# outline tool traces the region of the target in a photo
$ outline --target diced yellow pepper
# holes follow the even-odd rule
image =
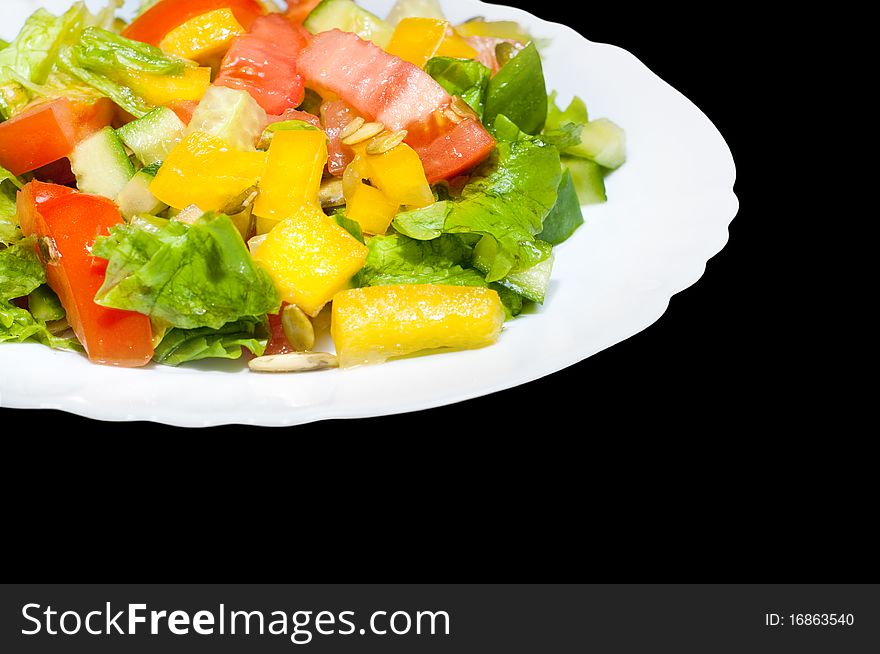
[[[531,38],[527,32],[523,31],[522,27],[516,22],[512,21],[490,21],[476,20],[467,22],[454,27],[456,33],[463,37],[475,36],[480,37],[488,37],[514,40],[524,42],[531,40]]]
[[[479,54],[464,38],[453,32],[448,34],[433,56],[446,57],[470,59],[475,59]]]
[[[397,26],[386,49],[388,53],[399,57],[419,67],[424,67],[425,63],[434,56],[438,48],[445,39],[449,25],[447,21],[428,18],[409,17],[402,20]]]
[[[182,140],[167,157],[150,186],[150,191],[165,204],[178,209],[194,204],[204,211],[221,211],[250,188],[258,183],[266,166],[267,156],[265,152],[246,152],[231,150],[225,142],[214,136],[198,131]]]
[[[366,144],[357,144],[354,149],[360,161],[353,165],[368,171],[371,183],[378,188],[391,200],[401,205],[420,208],[433,204],[435,199],[427,180],[422,163],[417,153],[408,145],[402,144],[383,154],[371,155],[366,153]]]
[[[229,8],[225,8],[207,12],[195,17],[170,31],[158,45],[161,49],[173,55],[203,63],[209,63],[226,52],[235,37],[246,32]]]
[[[279,222],[267,235],[254,254],[254,258],[265,266],[273,279],[284,301],[295,305],[314,318],[335,294],[346,287],[351,279],[365,265],[368,249],[315,206],[303,206],[295,215]]]
[[[360,183],[348,201],[346,211],[347,217],[358,222],[364,233],[376,235],[384,235],[388,229],[399,208],[399,204],[389,199],[382,191],[377,188]]]
[[[149,104],[156,106],[162,106],[175,101],[196,101],[201,100],[211,83],[211,69],[207,67],[198,68],[188,67],[181,76],[171,76],[137,72],[127,72],[123,74],[125,84]]]
[[[437,348],[477,349],[494,343],[500,334],[506,314],[497,292],[487,288],[437,285],[399,285],[369,287],[345,291],[336,295],[333,300],[331,332],[342,367],[383,362],[389,358]]]
[[[279,221],[297,214],[302,207],[313,207],[321,211],[318,196],[324,168],[329,157],[325,132],[317,130],[292,130],[276,132],[269,149],[266,170],[260,185],[260,194],[254,206],[254,212],[258,217],[258,233],[266,233]]]

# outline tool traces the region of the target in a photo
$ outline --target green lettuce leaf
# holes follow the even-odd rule
[[[78,57],[78,47],[67,47],[62,49],[58,57],[58,67],[64,72],[95,91],[107,97],[120,107],[137,118],[141,118],[154,109],[128,87],[120,84],[103,75],[90,70],[80,65]]]
[[[553,91],[548,97],[548,113],[545,128],[548,130],[558,129],[567,123],[586,124],[589,120],[587,108],[584,102],[577,96],[573,98],[569,105],[564,111],[560,109],[556,103],[557,92]]]
[[[528,134],[537,134],[544,128],[548,109],[546,85],[540,55],[534,43],[530,43],[517,54],[490,80],[486,92],[484,122],[491,124],[498,115],[503,113],[521,129]]]
[[[556,204],[545,219],[543,225],[543,231],[538,235],[539,239],[552,245],[556,245],[567,240],[584,221],[580,203],[576,190],[571,171],[566,169],[563,174],[558,191],[558,199]]]
[[[4,79],[4,69],[9,69],[24,78],[37,84],[44,84],[52,69],[61,48],[65,43],[75,41],[84,25],[88,12],[83,2],[75,3],[63,16],[55,16],[45,9],[37,9],[26,21],[20,32],[10,45],[0,51],[0,80]]]
[[[472,248],[466,245],[462,239],[455,235],[447,234],[432,240],[421,241],[399,234],[393,234],[386,236],[376,236],[367,243],[369,251],[361,276],[362,286],[396,285],[401,284],[439,284],[463,286],[487,286],[484,276],[469,266],[472,259]]]
[[[82,347],[75,338],[64,338],[53,335],[47,327],[45,323],[36,319],[26,310],[16,306],[7,301],[0,301],[0,343],[22,343],[30,341],[38,342],[56,349],[82,351]]]
[[[476,113],[482,119],[484,111],[484,96],[491,77],[491,70],[479,62],[471,60],[446,57],[434,57],[425,64],[425,71],[433,78],[450,94],[460,96]]]
[[[245,348],[257,356],[262,356],[267,346],[269,330],[266,318],[247,317],[227,324],[219,329],[201,328],[188,330],[175,328],[167,331],[161,342],[155,349],[154,361],[163,365],[176,366],[189,362],[212,358],[217,359],[240,359]]]
[[[98,74],[111,77],[123,70],[162,75],[182,75],[187,65],[184,60],[167,54],[155,46],[129,39],[100,28],[88,27],[82,33],[79,44],[76,49],[76,58],[81,66]]]
[[[432,240],[420,241],[401,234],[372,237],[367,245],[369,250],[365,265],[360,275],[360,286],[369,286],[412,284],[434,284],[460,286],[490,287],[498,292],[509,319],[522,312],[522,298],[497,284],[487,282],[483,274],[471,267],[473,260],[473,247],[467,243],[467,237],[447,234]]]
[[[103,306],[140,312],[168,325],[183,329],[211,328],[216,329],[245,317],[276,313],[280,308],[280,297],[268,273],[253,261],[240,234],[227,215],[209,213],[190,225],[172,220],[152,219],[114,227],[108,237],[99,238],[93,249],[93,255],[109,260],[105,281],[94,300]]]
[[[26,296],[46,282],[46,274],[35,248],[35,239],[29,238],[0,251],[0,301],[6,301]]]
[[[393,223],[397,231],[418,240],[435,239],[440,233],[459,234],[477,234],[490,236],[497,241],[496,255],[487,277],[488,281],[498,281],[512,272],[528,269],[547,258],[550,253],[536,242],[535,235],[542,231],[544,218],[557,203],[557,191],[562,174],[559,153],[555,148],[535,140],[528,139],[512,142],[500,142],[494,154],[465,188],[461,200],[440,202],[423,209],[398,214]]]
[[[4,168],[0,166],[0,246],[9,245],[19,241],[22,237],[18,224],[16,208],[16,199],[17,191],[22,188],[22,181]]]

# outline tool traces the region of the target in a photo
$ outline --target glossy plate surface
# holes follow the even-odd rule
[[[558,89],[563,104],[576,94],[584,98],[593,118],[608,117],[627,129],[628,162],[607,179],[609,203],[585,209],[586,225],[558,249],[553,280],[544,308],[508,323],[498,345],[481,350],[422,356],[365,368],[294,375],[257,375],[238,362],[125,370],[90,365],[84,357],[29,344],[0,346],[0,407],[59,409],[102,420],[148,420],[182,426],[206,426],[235,423],[272,426],[293,425],[324,419],[376,416],[446,405],[530,382],[576,363],[645,329],[663,315],[671,296],[697,282],[708,260],[723,248],[739,204],[733,192],[735,168],[731,153],[719,132],[698,108],[629,53],[614,46],[589,42],[568,27],[543,21],[525,12],[471,0],[445,2],[448,17],[457,23],[477,15],[519,21],[535,36],[553,40],[544,52],[548,89]],[[59,13],[69,5],[66,1],[3,0],[0,36],[11,39],[26,16],[39,5]],[[394,3],[390,0],[362,0],[362,4],[383,17]]]

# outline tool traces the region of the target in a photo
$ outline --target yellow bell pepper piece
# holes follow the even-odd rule
[[[158,46],[165,52],[201,63],[208,63],[226,52],[235,37],[246,32],[229,8],[225,8],[207,12],[195,17],[175,28],[164,37]]]
[[[433,56],[471,59],[475,59],[479,53],[463,38],[457,34],[450,31]]]
[[[384,193],[388,199],[401,205],[417,208],[421,208],[433,204],[435,200],[418,154],[409,146],[403,143],[383,154],[371,155],[366,153],[366,143],[353,146],[359,160],[353,163],[357,168],[367,171],[370,182]]]
[[[399,285],[369,287],[345,291],[336,295],[333,301],[331,332],[342,367],[383,362],[389,358],[437,348],[477,349],[494,343],[500,334],[506,314],[497,292],[487,288],[434,285]]]
[[[244,152],[232,150],[219,138],[203,132],[194,132],[178,144],[167,157],[150,186],[150,192],[166,204],[179,210],[193,203],[205,211],[221,211],[233,201],[242,196],[248,189],[257,185],[266,166],[267,156],[265,152]]]
[[[448,21],[426,18],[411,18],[404,18],[397,26],[386,49],[388,53],[399,57],[421,68],[428,60],[434,56],[446,36],[449,25]]]
[[[270,231],[254,255],[255,259],[263,264],[272,277],[284,301],[295,305],[314,318],[335,294],[346,287],[351,279],[365,265],[368,249],[317,207],[309,205],[300,208],[295,215],[282,221]]]
[[[463,37],[475,36],[480,37],[488,37],[514,40],[524,42],[531,40],[529,34],[523,30],[519,24],[513,21],[480,21],[470,21],[459,25],[454,28],[457,34]]]
[[[181,76],[170,76],[136,72],[126,72],[123,76],[123,83],[149,104],[156,106],[163,106],[175,101],[196,101],[201,100],[211,83],[211,69],[207,67],[187,68]]]
[[[347,203],[346,216],[359,223],[364,233],[376,235],[384,235],[387,231],[399,209],[399,204],[389,199],[382,191],[377,188],[360,183]]]
[[[269,149],[266,171],[260,185],[260,194],[254,206],[254,212],[258,217],[258,233],[265,233],[282,220],[298,213],[302,207],[312,207],[321,210],[318,195],[324,169],[328,159],[327,138],[322,130],[292,130],[276,132]]]

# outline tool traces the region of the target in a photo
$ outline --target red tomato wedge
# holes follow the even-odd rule
[[[316,6],[320,4],[321,0],[288,0],[287,5],[288,7],[285,15],[287,19],[296,24],[302,24],[307,17]]]
[[[158,46],[160,42],[169,32],[192,18],[211,11],[227,8],[231,10],[240,24],[247,30],[256,18],[267,13],[258,0],[162,0],[131,23],[122,33],[124,37]]]
[[[170,103],[166,106],[172,110],[185,125],[189,125],[193,117],[195,111],[198,106],[199,102],[197,101],[182,100]]]
[[[310,84],[336,94],[366,118],[381,122],[390,130],[406,129],[409,133],[405,141],[420,153],[428,180],[432,183],[452,177],[473,167],[487,157],[494,147],[494,140],[479,122],[469,119],[459,122],[451,121],[443,115],[452,100],[448,93],[423,70],[350,33],[334,30],[317,34],[299,57],[298,68]]]
[[[153,357],[152,331],[149,318],[141,314],[102,307],[93,301],[104,280],[107,262],[92,257],[90,249],[98,236],[107,234],[110,227],[123,222],[119,210],[113,202],[102,197],[78,193],[66,187],[32,181],[18,194],[17,209],[23,233],[50,239],[50,260],[46,262],[49,285],[57,294],[67,313],[67,319],[92,362],[123,367],[138,367],[146,365]]]
[[[451,123],[440,136],[423,144],[413,143],[412,146],[421,159],[429,185],[443,180],[447,180],[466,172],[488,157],[497,146],[494,139],[476,119],[467,118],[458,123]]]
[[[114,105],[110,100],[103,98],[92,104],[73,102],[66,98],[61,98],[36,105],[7,121],[0,123],[0,165],[17,175],[29,172],[68,156],[80,141],[111,123],[114,115]]]
[[[307,41],[295,27],[280,14],[273,14],[255,19],[250,33],[237,37],[223,60],[215,84],[248,92],[269,115],[279,115],[300,105],[304,98],[304,85],[302,77],[297,71],[297,60]]]
[[[341,142],[340,133],[357,115],[350,105],[343,101],[337,100],[323,103],[321,107],[321,114],[323,122],[323,127],[329,140],[328,151],[328,171],[335,176],[342,176],[346,168],[354,158],[354,150]]]

